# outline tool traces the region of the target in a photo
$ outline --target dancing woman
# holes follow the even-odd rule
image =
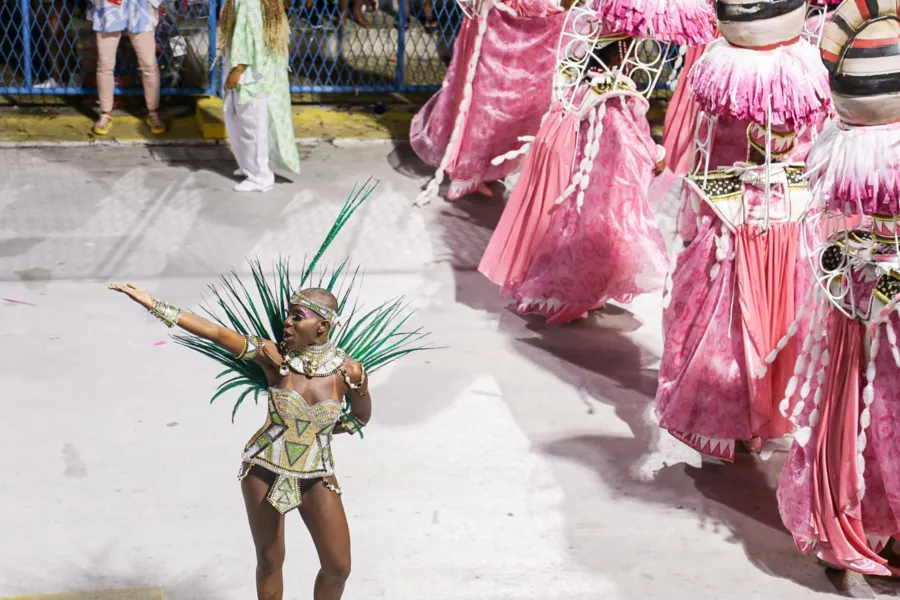
[[[258,309],[250,298],[246,287],[235,274],[224,280],[224,292],[213,288],[225,317],[220,320],[213,311],[207,311],[218,323],[184,311],[153,298],[149,292],[132,284],[110,284],[110,289],[126,294],[169,327],[178,326],[192,336],[176,336],[176,341],[225,365],[232,378],[224,380],[213,399],[236,387],[246,386],[234,410],[251,394],[268,393],[267,420],[244,447],[239,475],[257,559],[256,578],[258,599],[282,599],[284,587],[282,568],[285,558],[285,514],[297,508],[312,538],[321,563],[314,587],[314,600],[338,600],[342,595],[351,565],[349,532],[330,445],[334,434],[360,433],[372,415],[367,373],[422,347],[412,347],[410,343],[424,336],[420,331],[399,332],[410,315],[401,298],[364,313],[354,305],[345,320],[339,314],[347,304],[356,277],[342,278],[346,261],[321,277],[326,287],[305,287],[320,257],[347,219],[368,195],[350,198],[319,251],[304,272],[299,291],[292,293],[286,261],[277,265],[276,286],[269,285],[257,262],[253,267],[253,277],[261,303]]]
[[[241,485],[257,557],[256,581],[259,600],[280,599],[283,594],[282,568],[285,557],[284,513],[297,507],[314,541],[321,565],[315,584],[314,600],[334,600],[340,598],[350,571],[350,537],[338,482],[334,475],[330,444],[330,434],[351,432],[357,426],[341,415],[341,398],[348,395],[353,417],[365,424],[371,416],[371,398],[367,388],[365,370],[327,340],[338,308],[336,297],[326,290],[314,288],[301,291],[292,298],[281,345],[255,336],[246,336],[156,300],[147,291],[132,284],[111,284],[109,288],[125,294],[170,326],[176,325],[190,333],[212,342],[241,359],[261,366],[269,382],[270,408],[267,421],[245,447],[241,472]]]

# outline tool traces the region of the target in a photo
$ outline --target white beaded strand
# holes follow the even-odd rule
[[[599,140],[603,130],[603,121],[606,111],[606,105],[603,101],[597,108],[589,111],[587,116],[588,122],[587,133],[582,158],[578,170],[574,175],[570,184],[555,201],[556,206],[562,204],[577,190],[576,207],[579,214],[584,201],[585,191],[589,182],[594,160],[599,152],[600,146]]]
[[[867,443],[866,429],[871,425],[871,406],[874,402],[876,371],[876,358],[880,344],[880,327],[876,326],[869,329],[871,339],[869,349],[869,358],[865,373],[866,385],[863,391],[863,408],[859,418],[859,432],[857,442],[857,460],[859,495],[859,499],[863,498],[866,490],[864,476],[866,466],[864,453]]]
[[[479,14],[478,29],[473,48],[472,54],[469,61],[463,90],[463,94],[448,145],[441,162],[433,178],[416,200],[414,205],[420,207],[430,203],[433,198],[437,196],[440,186],[443,182],[446,168],[448,167],[451,154],[451,149],[455,147],[461,137],[463,126],[473,98],[473,83],[480,55],[483,40],[487,27],[487,18],[490,11],[496,4],[490,1],[484,1]]]
[[[888,340],[891,346],[892,355],[896,366],[900,368],[900,349],[898,349],[897,340],[897,335],[894,329],[892,320],[888,319],[885,325]]]
[[[818,304],[815,309],[813,315],[813,327],[807,332],[800,352],[797,357],[793,373],[787,384],[784,397],[779,405],[780,412],[784,417],[789,417],[790,402],[798,386],[799,377],[803,374],[806,367],[806,357],[811,356],[811,367],[821,355],[820,341],[824,337],[823,308],[828,305]],[[813,296],[818,299],[819,293]]]
[[[535,136],[522,136],[518,137],[518,142],[523,142],[523,144],[520,148],[512,150],[491,160],[491,164],[494,166],[499,166],[504,162],[514,160],[528,153],[530,150],[535,140]],[[545,117],[542,121],[541,126],[546,119],[546,114]]]

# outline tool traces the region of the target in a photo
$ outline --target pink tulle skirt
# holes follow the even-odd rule
[[[618,96],[605,99],[598,107],[598,118],[602,119],[600,150],[594,160],[580,213],[574,192],[555,213],[550,228],[539,245],[524,280],[503,290],[503,295],[517,301],[520,313],[540,313],[551,325],[569,322],[613,299],[628,303],[634,296],[663,288],[667,264],[666,249],[647,198],[647,189],[656,166],[657,146],[652,140],[645,115],[646,103],[642,98]],[[581,135],[575,164],[583,161],[586,151],[586,134]]]
[[[538,14],[542,16],[515,16],[494,8],[487,12],[484,34],[478,33],[482,18],[470,19],[466,18],[455,43],[453,57],[442,87],[414,117],[410,131],[410,146],[424,162],[438,168],[447,156],[446,173],[453,182],[456,196],[473,191],[483,182],[502,180],[521,165],[520,160],[507,161],[495,166],[490,163],[495,158],[521,146],[518,137],[534,135],[551,103],[552,76],[556,68],[556,47],[565,17],[563,12],[543,13],[531,7],[525,15]],[[469,110],[460,115],[468,77],[472,77]],[[470,64],[480,35],[480,51],[475,64]],[[529,8],[529,4],[521,3],[520,9]]]
[[[798,125],[814,125],[826,114],[831,105],[827,72],[816,48],[804,40],[770,50],[760,51],[733,46],[724,39],[718,39],[711,44],[705,54],[697,61],[691,76],[691,87],[702,110],[712,115],[729,115],[741,121],[766,122],[767,99],[771,104],[772,123],[793,129]]]
[[[566,110],[561,103],[556,103],[538,132],[526,159],[525,164],[480,262],[478,270],[496,285],[506,286],[522,281],[534,255],[535,249],[541,241],[551,222],[555,201],[567,186],[571,178],[577,137],[580,124],[577,113]]]

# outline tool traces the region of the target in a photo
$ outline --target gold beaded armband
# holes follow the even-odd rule
[[[259,356],[261,348],[263,347],[263,340],[259,336],[251,335],[244,335],[244,345],[242,350],[235,358],[238,360],[250,362],[254,361]]]
[[[348,375],[345,370],[342,370],[342,373],[344,381],[348,387],[350,389],[364,396],[365,392],[360,391],[366,385],[367,376],[366,372],[363,368],[361,378],[359,383],[353,383]]]
[[[149,313],[158,319],[169,328],[173,327],[177,324],[182,312],[179,308],[158,300],[154,300],[153,306],[149,309]]]

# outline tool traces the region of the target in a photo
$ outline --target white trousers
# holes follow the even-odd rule
[[[263,186],[274,185],[275,177],[269,165],[269,112],[266,98],[251,99],[243,104],[238,103],[237,91],[227,92],[224,105],[225,123],[231,149],[240,168],[251,182]]]

